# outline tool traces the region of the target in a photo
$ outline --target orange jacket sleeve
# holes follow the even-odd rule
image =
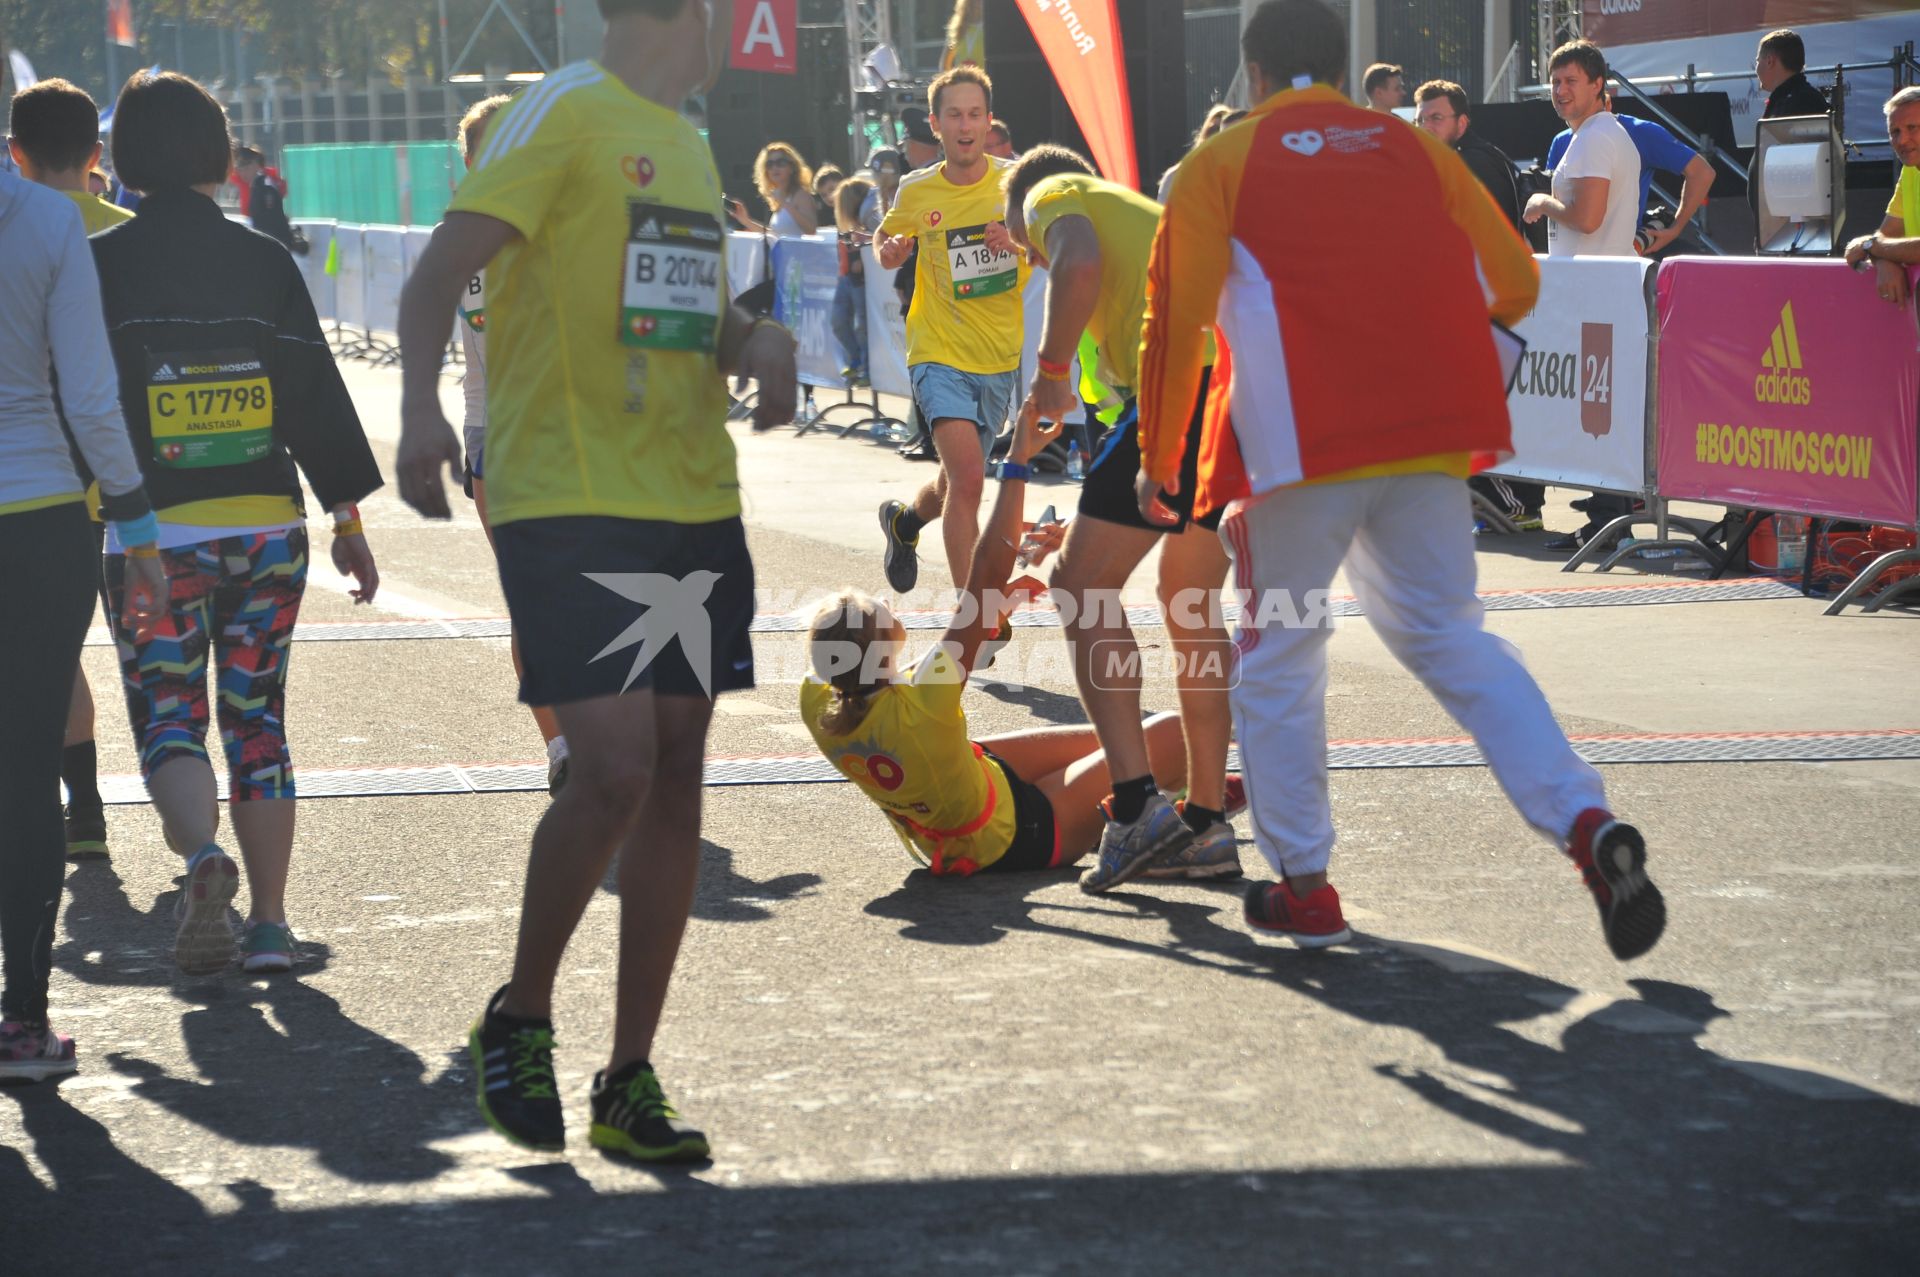
[[[1452,148],[1421,132],[1417,134],[1437,170],[1449,216],[1464,231],[1473,246],[1491,317],[1509,328],[1514,326],[1532,310],[1539,292],[1539,271],[1530,249],[1501,212],[1488,191]]]
[[[1192,152],[1179,167],[1153,244],[1147,284],[1147,304],[1140,359],[1140,385],[1137,389],[1143,471],[1163,486],[1178,477],[1202,372],[1208,361],[1208,337],[1232,263],[1233,219],[1248,145],[1255,131],[1250,128],[1225,131]]]

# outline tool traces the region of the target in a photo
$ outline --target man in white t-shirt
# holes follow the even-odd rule
[[[1633,239],[1637,228],[1640,158],[1630,136],[1614,115],[1605,109],[1606,60],[1598,46],[1579,39],[1561,46],[1552,55],[1550,66],[1553,106],[1573,132],[1573,139],[1552,175],[1552,194],[1534,194],[1529,200],[1522,219],[1530,224],[1549,218],[1549,256],[1635,256]]]

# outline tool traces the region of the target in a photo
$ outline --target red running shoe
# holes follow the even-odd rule
[[[1329,884],[1316,889],[1304,901],[1295,896],[1289,883],[1250,883],[1245,896],[1245,921],[1250,928],[1263,933],[1289,936],[1301,948],[1319,948],[1347,942],[1353,935],[1344,920],[1337,891]]]
[[[1645,873],[1645,844],[1640,833],[1602,808],[1590,808],[1580,813],[1569,836],[1565,854],[1580,868],[1586,885],[1598,905],[1606,941],[1615,957],[1623,961],[1641,956],[1653,948],[1663,934],[1667,913],[1662,895]]]
[[[1247,810],[1248,802],[1243,775],[1237,772],[1228,772],[1224,789],[1224,818],[1230,821]]]

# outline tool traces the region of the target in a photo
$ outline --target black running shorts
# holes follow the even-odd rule
[[[1015,815],[1015,829],[1012,842],[1005,854],[982,869],[981,873],[1039,871],[1058,867],[1060,852],[1058,833],[1051,801],[1038,787],[1020,777],[1013,767],[983,746],[983,751],[1005,774],[1011,791]]]
[[[1153,524],[1140,515],[1134,488],[1141,462],[1138,434],[1137,401],[1129,400],[1120,418],[1104,438],[1086,475],[1078,508],[1080,514],[1124,526],[1163,532],[1183,532],[1191,521],[1198,476],[1198,461],[1211,369],[1204,369],[1180,470],[1181,493],[1164,501],[1180,518],[1172,528]],[[1223,510],[1196,521],[1207,530],[1217,530]]]
[[[493,529],[500,576],[522,655],[521,701],[534,706],[560,705],[645,689],[668,695],[710,697],[755,686],[750,629],[756,604],[754,571],[740,518],[700,524],[590,516],[516,520]]]

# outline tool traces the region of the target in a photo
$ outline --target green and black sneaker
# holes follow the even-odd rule
[[[705,1161],[711,1154],[706,1135],[683,1122],[665,1098],[654,1070],[646,1062],[633,1062],[609,1076],[603,1072],[595,1076],[591,1097],[592,1122],[589,1141],[596,1147],[649,1163]]]
[[[70,805],[65,808],[66,854],[68,859],[76,861],[103,860],[108,859],[107,832],[103,808],[99,805],[84,806]]]
[[[513,1018],[502,1015],[497,1009],[506,990],[504,986],[489,1002],[486,1010],[469,1032],[469,1049],[476,1075],[477,1106],[490,1127],[514,1143],[540,1152],[564,1151],[564,1121],[552,1059],[554,1036],[551,1021]]]

